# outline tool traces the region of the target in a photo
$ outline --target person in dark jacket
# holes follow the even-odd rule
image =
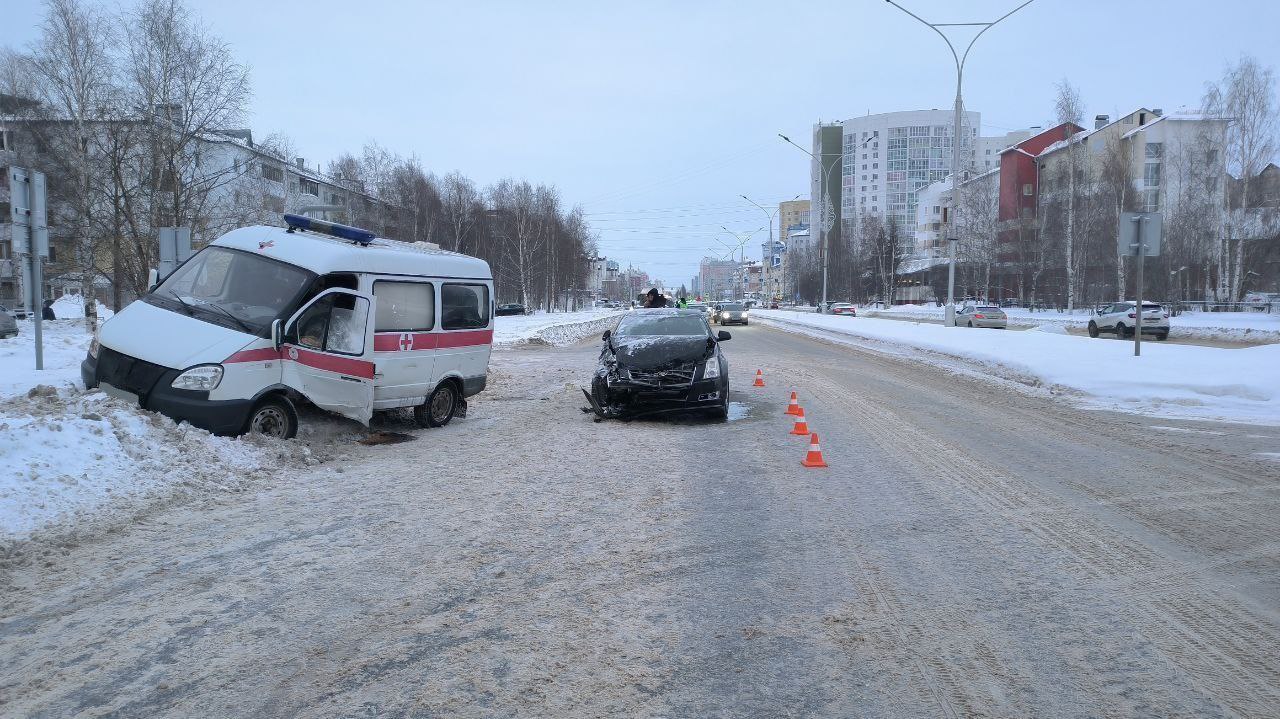
[[[52,300],[45,300],[43,304],[42,315],[42,320],[56,320],[56,316],[52,307]]]
[[[655,289],[657,288],[651,288],[646,295],[644,306],[646,308],[661,308],[666,307],[666,298]]]

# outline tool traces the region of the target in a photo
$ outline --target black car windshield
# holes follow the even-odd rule
[[[621,321],[616,332],[619,337],[639,336],[708,336],[705,320],[700,316],[685,314],[650,314],[641,313],[628,316]]]
[[[180,312],[188,312],[202,320],[246,330],[261,335],[315,275],[301,268],[247,252],[219,247],[207,247],[173,273],[148,296],[149,301]]]

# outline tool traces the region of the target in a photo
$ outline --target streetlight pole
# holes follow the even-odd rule
[[[952,164],[952,200],[953,208],[951,220],[954,237],[949,238],[948,293],[944,326],[954,326],[954,286],[956,251],[956,244],[958,240],[958,215],[961,193],[961,143],[963,108],[962,86],[964,65],[970,51],[979,37],[992,27],[1028,5],[1035,0],[1027,0],[993,22],[947,23],[930,23],[906,9],[893,0],[885,0],[891,5],[933,30],[944,40],[953,55],[956,71],[956,93],[954,106]],[[962,55],[958,54],[950,39],[938,28],[959,26],[978,27],[982,28],[971,40]]]
[[[739,194],[741,198],[758,208],[765,213],[769,224],[769,251],[771,256],[774,251],[774,246],[773,223],[774,218],[780,210],[780,206],[771,213],[766,208],[752,200],[744,194]],[[772,261],[766,268],[770,270],[769,274],[772,276]],[[765,267],[763,254],[762,256],[762,274]],[[793,202],[801,196],[797,195],[788,202]]]
[[[734,237],[738,241],[737,245],[733,247],[733,250],[741,250],[739,265],[739,269],[743,274],[743,278],[746,279],[745,262],[745,245],[753,235],[766,228],[762,227],[745,234],[741,235],[730,230],[722,225],[722,230]],[[742,282],[734,283],[739,286],[735,290],[735,295],[743,291],[741,288]]]
[[[828,197],[827,187],[830,183],[830,174],[834,168],[843,164],[844,150],[839,153],[821,153],[820,157],[840,157],[842,162],[834,164],[823,174],[820,158],[811,152],[794,142],[788,137],[778,132],[778,137],[808,155],[818,164],[819,178],[819,203],[819,228],[823,261],[822,274],[822,297],[819,312],[823,310],[827,303],[828,273],[829,257],[827,237],[827,232],[824,226],[824,211],[830,203]],[[878,130],[875,134],[858,144],[850,147],[851,151],[865,147],[868,142],[878,139]],[[855,203],[854,208],[856,216],[857,209]]]

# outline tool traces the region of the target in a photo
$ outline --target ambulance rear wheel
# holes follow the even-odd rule
[[[448,424],[453,417],[458,403],[458,399],[456,389],[452,383],[447,382],[440,385],[430,396],[424,404],[415,407],[414,412],[415,421],[422,427],[442,427]]]
[[[262,399],[251,411],[246,427],[246,433],[259,434],[278,439],[290,439],[296,436],[298,425],[298,418],[295,408],[285,397],[273,395]]]

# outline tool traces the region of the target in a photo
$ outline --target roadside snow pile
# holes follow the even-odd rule
[[[561,346],[570,345],[614,327],[622,313],[614,310],[594,310],[574,313],[536,313],[532,315],[495,317],[494,345],[499,346],[509,346],[529,343]]]
[[[946,328],[940,325],[780,311],[756,311],[753,318],[799,332],[827,338],[858,338],[853,344],[891,353],[903,347],[922,351],[920,357],[938,366],[963,369],[965,363],[978,363],[1002,378],[1047,387],[1053,394],[1072,394],[1091,406],[1155,415],[1249,422],[1280,426],[1280,344],[1231,349],[1144,342],[1142,356],[1134,358],[1132,343],[1057,334],[1053,331],[1011,332]]]
[[[69,319],[83,319],[85,315],[84,309],[84,302],[80,295],[64,295],[53,302],[52,306],[55,316],[58,320]],[[96,302],[99,320],[109,319],[114,313],[101,302]]]
[[[62,391],[40,384],[23,397],[0,403],[0,516],[0,546],[60,524],[68,525],[98,519],[104,510],[124,511],[164,495],[241,489],[263,466],[263,452],[251,443],[216,437],[187,425],[179,425],[160,415],[143,411],[98,392]],[[75,526],[61,527],[62,531],[73,531]]]
[[[1170,319],[1170,338],[1239,343],[1280,343],[1280,313],[1244,312],[1186,312]],[[1004,308],[1010,325],[1016,327],[1055,325],[1081,331],[1087,328],[1091,315],[1091,309],[1078,309],[1073,313],[1059,312],[1051,310],[1033,312],[1024,308]],[[899,305],[888,309],[859,309],[859,314],[869,318],[912,319],[941,322],[944,316],[944,307],[929,305]]]
[[[35,371],[34,338],[33,322],[29,321],[19,322],[19,336],[8,339],[0,339],[0,399],[22,395],[38,384],[50,385],[62,389],[80,386],[79,365],[86,355],[91,338],[81,321],[68,319],[42,322],[44,370]]]

